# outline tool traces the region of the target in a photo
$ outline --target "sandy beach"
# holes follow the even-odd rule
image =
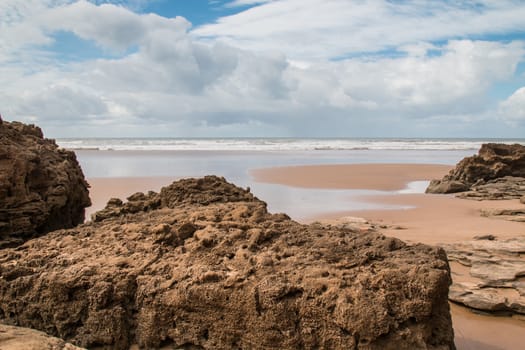
[[[366,189],[371,190],[394,191],[403,189],[408,182],[437,178],[448,172],[452,167],[448,165],[424,164],[355,164],[349,165],[338,164],[334,165],[320,165],[296,166],[255,169],[250,172],[257,182],[276,183],[295,187],[310,188],[339,189]]]
[[[392,204],[411,207],[413,209],[391,210],[342,211],[320,216],[310,217],[306,222],[321,220],[331,220],[346,216],[364,217],[368,220],[390,227],[381,231],[385,234],[397,237],[406,241],[432,244],[456,242],[469,239],[476,235],[485,234],[493,234],[501,238],[506,238],[524,234],[524,224],[520,223],[486,218],[479,215],[479,209],[516,207],[520,205],[518,201],[478,201],[459,199],[449,195],[402,194],[394,192],[390,195],[366,196],[363,200],[386,204]],[[332,165],[298,166],[263,169],[255,169],[250,172],[255,181],[304,188],[347,189],[363,189],[389,191],[399,191],[406,187],[409,182],[428,180],[442,177],[451,167],[446,165],[388,164],[356,164],[354,165]],[[451,304],[456,340],[457,349],[521,349],[525,338],[525,321],[513,318],[488,316],[476,314],[463,307]],[[91,186],[90,193],[93,204],[88,210],[88,215],[103,208],[110,197],[124,198],[137,191],[157,190],[177,179],[169,177],[142,177],[140,178],[93,178],[87,179]]]

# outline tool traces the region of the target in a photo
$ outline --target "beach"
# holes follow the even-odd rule
[[[479,209],[516,207],[520,205],[517,200],[505,201],[477,201],[460,199],[450,195],[431,195],[402,190],[409,188],[411,183],[442,177],[452,167],[448,165],[416,164],[394,164],[364,164],[296,166],[255,169],[249,170],[252,185],[265,184],[298,188],[305,191],[322,189],[342,191],[347,190],[371,190],[358,198],[364,203],[372,202],[378,205],[390,206],[386,209],[360,210],[332,210],[329,214],[323,211],[323,205],[318,205],[320,214],[307,216],[301,221],[306,223],[316,221],[331,221],[346,216],[361,217],[385,227],[381,232],[389,236],[393,236],[411,243],[424,243],[428,244],[451,243],[471,239],[476,235],[493,234],[500,238],[508,238],[523,234],[523,223],[513,222],[481,217]],[[463,307],[451,303],[451,308],[457,345],[458,349],[521,349],[525,338],[525,321],[508,317],[498,317],[475,314]],[[149,176],[137,178],[125,177],[92,177],[88,179],[93,206],[88,209],[89,213],[102,208],[107,200],[112,197],[124,198],[137,191],[159,190],[163,186],[178,178],[166,176]],[[260,194],[261,199],[271,202],[273,194],[266,198]],[[453,278],[458,267],[451,263]]]

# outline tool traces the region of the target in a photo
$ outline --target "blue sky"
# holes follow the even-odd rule
[[[431,1],[313,0],[79,0],[1,0],[0,6],[0,111],[5,119],[37,123],[52,137],[155,136],[198,137],[263,136],[370,137],[525,137],[525,2],[510,0]]]

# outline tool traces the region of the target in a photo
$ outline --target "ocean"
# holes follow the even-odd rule
[[[74,139],[57,139],[57,143],[62,147],[75,150],[110,150],[121,151],[125,150],[146,151],[324,151],[380,150],[477,150],[482,143],[492,142],[525,144],[525,139],[458,139],[398,138],[350,138],[346,139],[336,138],[325,139],[311,138],[96,138]]]
[[[482,144],[488,142],[519,143],[525,145],[525,139],[353,139],[244,138],[200,139],[153,138],[86,138],[82,139],[56,139],[57,145],[74,150],[87,178],[118,178],[141,177],[168,177],[174,180],[185,177],[198,177],[212,174],[225,177],[229,181],[243,187],[249,186],[254,194],[267,202],[270,210],[274,212],[285,212],[297,220],[330,212],[356,210],[400,208],[371,203],[364,200],[365,196],[391,194],[387,192],[362,190],[338,190],[294,188],[286,186],[256,182],[250,175],[250,169],[301,165],[387,163],[438,164],[454,165],[463,158],[475,154]],[[422,193],[429,182],[419,181],[409,184],[403,193]]]

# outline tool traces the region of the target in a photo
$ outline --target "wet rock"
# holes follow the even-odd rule
[[[442,249],[420,245],[408,246],[399,240],[385,237],[370,229],[363,232],[352,227],[317,224],[301,225],[283,214],[268,214],[265,203],[221,178],[211,177],[178,181],[156,193],[149,193],[122,204],[112,201],[94,221],[69,230],[60,230],[32,240],[17,248],[0,250],[0,320],[41,330],[83,347],[102,347],[126,350],[131,344],[150,349],[162,347],[216,349],[353,349],[454,349],[453,334],[447,299],[450,273],[445,253]]]
[[[43,138],[41,129],[33,125],[27,125],[17,122],[4,122],[0,126],[0,248],[8,246],[15,246],[31,238],[36,237],[57,229],[74,227],[84,221],[84,209],[91,205],[88,193],[88,187],[74,153],[59,148],[53,140]]]
[[[479,186],[485,184],[491,180],[507,177],[525,177],[525,146],[518,144],[511,145],[492,143],[483,144],[477,155],[465,158],[461,161],[441,180],[432,180],[426,191],[428,193],[452,193],[465,191],[470,189],[474,186]]]
[[[525,236],[506,240],[498,240],[489,235],[487,239],[480,239],[447,245],[443,245],[451,262],[456,262],[468,268],[468,276],[453,275],[453,284],[450,289],[449,300],[463,304],[474,309],[490,312],[503,312],[513,314],[525,314],[525,259],[523,255],[525,251]]]

